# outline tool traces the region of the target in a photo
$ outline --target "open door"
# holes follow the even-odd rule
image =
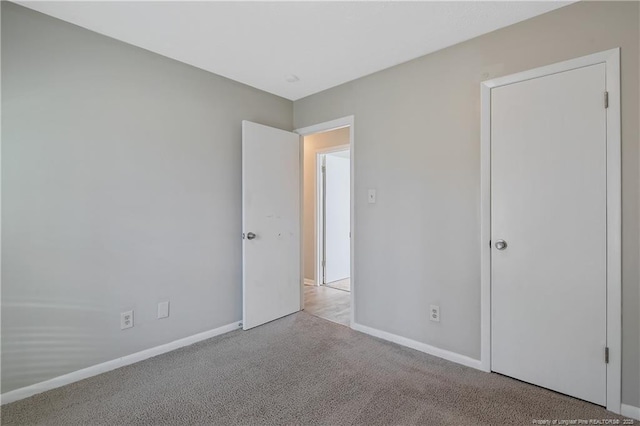
[[[243,120],[242,127],[243,274],[243,330],[252,328],[300,310],[301,295],[300,242],[300,140],[297,134]]]
[[[343,280],[350,277],[350,157],[333,154],[327,154],[325,158],[324,199],[324,234],[325,284]]]

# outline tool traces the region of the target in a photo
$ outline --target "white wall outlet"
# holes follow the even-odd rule
[[[169,303],[167,300],[166,302],[162,302],[158,303],[157,314],[157,318],[160,319],[169,317]]]
[[[436,322],[440,322],[440,307],[436,305],[430,305],[430,320]]]
[[[376,203],[376,190],[374,189],[369,189],[368,192],[368,203],[372,204]]]
[[[134,327],[134,322],[133,311],[127,311],[121,313],[121,330],[122,330]]]

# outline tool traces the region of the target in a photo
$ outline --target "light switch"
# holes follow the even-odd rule
[[[160,319],[169,317],[169,303],[168,301],[166,302],[162,302],[158,303],[157,318]]]
[[[376,190],[374,189],[369,189],[368,192],[368,203],[372,204],[376,203]]]

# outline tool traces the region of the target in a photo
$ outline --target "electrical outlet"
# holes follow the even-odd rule
[[[127,311],[121,313],[121,330],[122,330],[134,327],[134,322],[133,311]]]
[[[436,305],[431,305],[430,308],[430,320],[436,322],[440,322],[440,307]]]
[[[169,303],[167,300],[166,302],[162,302],[158,303],[157,314],[157,318],[160,319],[169,317]]]

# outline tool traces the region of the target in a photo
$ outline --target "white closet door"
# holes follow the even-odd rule
[[[492,279],[491,297],[492,331],[492,370],[519,379],[602,405],[606,404],[606,368],[604,355],[606,340],[606,112],[603,100],[605,89],[605,64],[599,64],[495,88],[491,90]],[[506,247],[499,249],[502,240],[506,242]]]

